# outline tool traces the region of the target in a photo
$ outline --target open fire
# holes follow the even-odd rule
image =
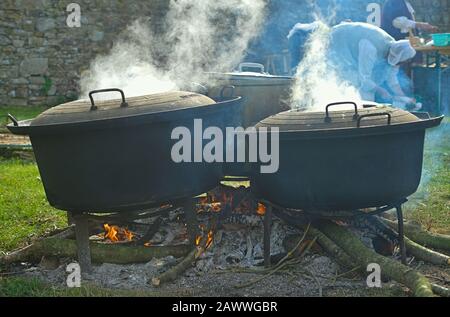
[[[132,241],[135,235],[130,231],[127,229],[116,226],[113,226],[108,224],[104,224],[105,233],[103,234],[103,238],[107,241],[113,243],[123,242],[127,242]]]

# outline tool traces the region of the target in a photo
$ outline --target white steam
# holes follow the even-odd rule
[[[89,91],[107,88],[120,88],[124,90],[127,96],[135,96],[166,91],[183,88],[193,82],[206,82],[205,72],[224,71],[231,71],[241,61],[250,42],[259,34],[265,15],[265,0],[230,0],[224,1],[206,0],[202,1],[194,0],[171,0],[169,11],[166,16],[163,30],[153,30],[149,21],[139,20],[134,22],[124,33],[113,47],[109,55],[97,57],[91,64],[89,71],[82,75],[80,85],[83,97],[87,95]]]
[[[297,69],[295,76],[295,83],[292,90],[292,107],[303,109],[309,111],[324,111],[327,104],[344,101],[353,101],[357,102],[362,99],[356,88],[346,81],[340,78],[332,68],[328,64],[328,60],[327,56],[330,42],[331,30],[325,23],[319,21],[318,27],[311,35],[305,46],[305,55]]]

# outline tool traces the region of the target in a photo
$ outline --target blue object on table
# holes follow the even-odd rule
[[[435,46],[442,47],[449,46],[450,44],[450,33],[437,33],[439,34],[434,34],[432,35],[433,41]]]

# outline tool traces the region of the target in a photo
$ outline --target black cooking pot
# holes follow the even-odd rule
[[[90,102],[84,100],[72,102],[50,109],[33,120],[15,123],[8,126],[12,133],[30,136],[37,162],[48,199],[51,205],[62,210],[74,212],[112,212],[133,211],[195,196],[216,187],[223,175],[221,163],[174,163],[171,156],[172,146],[179,141],[170,139],[173,129],[177,127],[186,127],[194,135],[194,119],[203,119],[203,129],[211,126],[223,128],[240,124],[241,98],[217,102],[205,96],[187,92],[173,92],[126,99],[122,91],[115,89],[92,92]],[[112,100],[94,103],[93,94],[112,91],[120,92],[123,100]]]
[[[259,174],[259,166],[253,165],[253,183],[259,196],[283,207],[310,211],[333,211],[354,210],[395,204],[413,194],[420,184],[422,170],[425,130],[439,125],[444,117],[421,119],[408,112],[384,106],[377,106],[359,110],[356,104],[350,103],[356,110],[330,112],[336,104],[328,106],[326,113],[310,113],[298,111],[288,111],[269,118],[261,122],[257,127],[280,127],[280,168],[276,174]]]

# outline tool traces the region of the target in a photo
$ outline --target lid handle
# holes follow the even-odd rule
[[[233,98],[233,97],[235,94],[236,87],[232,85],[228,85],[228,86],[223,86],[220,92],[220,99],[223,100],[227,99],[226,95],[226,91],[229,90],[230,92],[228,96],[229,99]]]
[[[246,68],[247,69],[251,69],[256,70],[253,72],[257,72],[263,74],[264,74],[265,70],[265,69],[264,65],[257,63],[243,62],[245,63],[240,63],[238,69],[239,72],[244,72]],[[257,70],[259,71],[256,71]]]
[[[392,121],[392,116],[391,114],[386,112],[387,113],[375,113],[363,115],[358,118],[357,127],[360,128],[361,126],[362,120],[365,118],[372,117],[387,116],[388,120],[387,124],[390,125],[391,125]]]
[[[19,126],[19,122],[18,121],[13,115],[9,114],[7,114],[7,116],[13,123],[15,127],[18,127]]]
[[[353,105],[354,107],[355,113],[353,117],[354,122],[355,121],[358,120],[359,116],[358,111],[358,107],[356,103],[354,102],[339,102],[335,103],[332,103],[326,106],[326,116],[325,121],[326,123],[330,123],[332,122],[332,118],[331,118],[329,109],[332,107],[340,105]]]
[[[89,96],[91,103],[91,107],[90,111],[94,111],[98,109],[98,108],[95,104],[93,96],[94,94],[112,92],[118,92],[121,94],[122,100],[120,107],[125,108],[129,106],[127,102],[126,101],[124,92],[121,90],[116,88],[113,88],[109,89],[104,89],[91,91],[89,94]]]

